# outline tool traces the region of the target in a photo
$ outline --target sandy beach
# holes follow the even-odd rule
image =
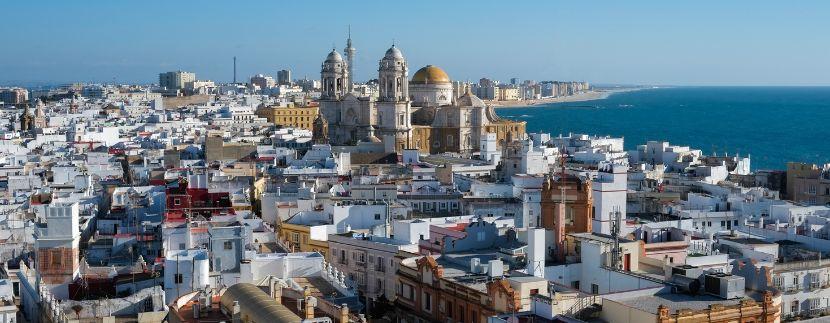
[[[576,94],[571,96],[550,98],[546,98],[515,101],[485,101],[489,104],[498,109],[507,108],[518,108],[551,103],[578,102],[604,99],[613,94],[623,92],[635,90],[636,89],[621,89],[619,90],[597,90]]]

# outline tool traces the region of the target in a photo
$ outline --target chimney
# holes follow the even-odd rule
[[[281,304],[282,294],[282,288],[281,283],[277,282],[273,284],[272,289],[272,294],[274,299],[277,304]]]
[[[349,310],[347,304],[343,303],[340,307],[340,313],[339,322],[342,323],[349,323]]]
[[[232,322],[235,323],[242,323],[241,307],[238,301],[234,301],[233,303],[232,314]]]
[[[306,296],[304,304],[305,306],[305,319],[308,320],[314,319],[314,308],[316,304],[316,299],[312,296]]]

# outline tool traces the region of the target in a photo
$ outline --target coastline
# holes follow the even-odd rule
[[[554,103],[577,102],[589,101],[605,99],[614,94],[619,93],[639,90],[639,88],[628,88],[624,89],[612,89],[594,90],[563,97],[547,98],[513,101],[484,101],[488,104],[497,109],[522,108],[531,107],[538,105]]]

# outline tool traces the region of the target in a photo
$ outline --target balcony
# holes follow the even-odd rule
[[[809,310],[803,310],[782,314],[781,318],[784,320],[791,320],[820,317],[830,315],[830,309],[811,309]]]
[[[789,285],[781,287],[779,287],[780,290],[785,293],[795,293],[803,290],[803,286],[800,284],[797,284],[793,285]]]
[[[806,287],[811,291],[815,291],[820,289],[824,289],[830,287],[830,282],[826,281],[816,281],[809,283]]]

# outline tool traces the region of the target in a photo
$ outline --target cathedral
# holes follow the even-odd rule
[[[428,65],[418,70],[410,80],[408,76],[408,65],[400,49],[393,45],[378,63],[378,99],[360,96],[352,92],[352,77],[355,52],[349,37],[345,51],[346,59],[333,49],[326,58],[321,67],[322,92],[319,102],[319,114],[315,121],[314,137],[316,142],[328,142],[335,145],[352,145],[361,142],[382,143],[386,152],[399,152],[405,149],[417,149],[422,152],[434,154],[448,152],[453,152],[468,156],[477,151],[481,140],[487,132],[496,134],[499,147],[525,135],[526,122],[501,119],[496,114],[493,108],[468,90],[457,94],[447,73],[437,66]]]

